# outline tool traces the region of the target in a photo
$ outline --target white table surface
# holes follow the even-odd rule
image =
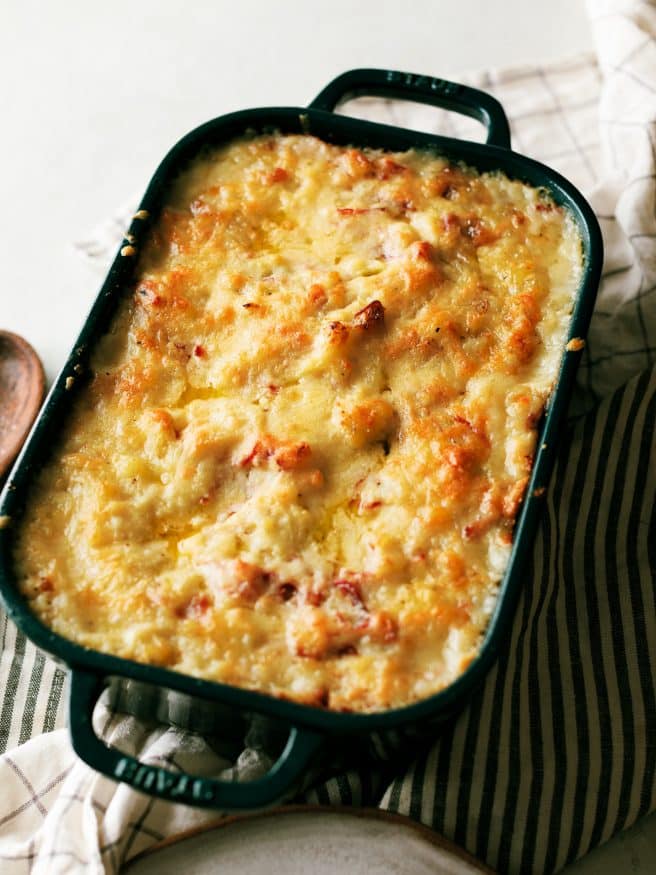
[[[203,121],[226,112],[251,106],[306,104],[334,76],[350,67],[379,66],[454,78],[466,70],[548,61],[593,48],[583,0],[404,0],[331,0],[327,2],[224,0],[118,0],[103,4],[78,0],[50,4],[33,0],[3,0],[0,10],[0,75],[2,100],[0,246],[0,327],[22,333],[40,353],[50,380],[63,363],[98,289],[98,276],[73,247],[128,199],[139,196],[161,157],[182,134]],[[656,821],[653,817],[572,868],[572,873],[654,872]]]

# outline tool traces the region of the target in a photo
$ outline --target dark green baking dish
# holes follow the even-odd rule
[[[507,634],[523,579],[522,570],[532,543],[544,491],[553,466],[556,440],[574,381],[581,343],[564,352],[557,382],[541,426],[533,473],[517,523],[511,559],[499,591],[497,604],[478,657],[458,679],[442,692],[411,706],[373,714],[352,714],[326,711],[88,650],[53,633],[31,614],[16,588],[12,559],[14,533],[28,499],[31,480],[50,451],[88,369],[89,351],[106,329],[124,290],[130,287],[136,265],[132,247],[122,248],[113,264],[78,339],[0,496],[0,514],[6,518],[0,532],[0,590],[7,613],[27,636],[71,669],[70,728],[74,749],[91,767],[150,794],[191,804],[231,810],[260,807],[279,800],[296,787],[310,764],[330,741],[351,747],[362,739],[374,739],[378,746],[416,736],[426,726],[434,727],[464,705],[473,688],[489,668]],[[602,243],[598,223],[589,205],[575,188],[552,169],[511,151],[508,122],[501,106],[493,97],[477,90],[440,79],[390,71],[364,69],[347,72],[330,83],[307,108],[264,108],[247,110],[220,117],[192,131],[172,149],[154,174],[128,233],[136,251],[157,218],[170,182],[202,148],[218,145],[247,132],[275,131],[310,133],[329,142],[398,150],[420,147],[484,170],[500,170],[509,176],[548,190],[573,215],[582,236],[584,270],[567,337],[584,339],[592,311],[602,264]],[[95,703],[110,679],[114,687],[120,678],[147,704],[153,690],[172,691],[190,706],[201,701],[224,727],[244,726],[252,714],[264,718],[285,734],[274,766],[262,779],[240,783],[186,775],[142,763],[104,744],[93,731],[91,716]],[[332,112],[340,102],[357,95],[373,95],[412,100],[450,109],[479,119],[487,128],[487,144],[478,144],[349,118]]]

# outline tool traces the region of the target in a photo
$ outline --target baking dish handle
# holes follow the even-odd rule
[[[510,133],[508,121],[501,104],[491,95],[471,87],[434,77],[381,69],[355,69],[344,73],[329,83],[309,106],[314,109],[332,111],[340,104],[349,99],[360,96],[375,96],[402,99],[428,104],[465,114],[482,122],[487,128],[487,143],[504,148],[510,148]]]
[[[105,686],[103,678],[86,670],[76,668],[71,671],[69,718],[72,745],[77,755],[95,770],[145,793],[173,802],[231,811],[256,809],[278,802],[294,789],[314,754],[325,741],[322,735],[292,726],[287,742],[279,758],[267,774],[256,780],[245,782],[219,780],[215,778],[191,775],[143,763],[137,759],[105,744],[95,733],[92,723],[93,709]]]

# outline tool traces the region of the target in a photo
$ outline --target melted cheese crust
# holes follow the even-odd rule
[[[572,218],[541,192],[497,173],[482,173],[415,150],[400,154],[340,147],[301,135],[256,137],[235,142],[198,160],[180,177],[140,259],[139,278],[92,357],[93,380],[83,390],[54,457],[41,474],[22,525],[16,556],[21,588],[36,614],[57,632],[95,650],[332,709],[375,711],[408,704],[438,691],[455,679],[476,655],[508,560],[514,519],[531,471],[538,419],[557,373],[582,262],[581,241]]]

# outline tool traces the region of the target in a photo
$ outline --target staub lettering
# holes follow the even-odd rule
[[[187,775],[177,775],[160,768],[146,765],[126,757],[122,757],[118,762],[114,771],[114,776],[136,788],[149,792],[155,792],[163,797],[172,799],[181,798],[186,798],[196,802],[212,802],[215,795],[212,784],[201,778],[194,779]]]
[[[421,91],[428,91],[448,97],[455,96],[461,90],[462,86],[456,83],[437,78],[394,71],[388,71],[386,77],[388,83],[401,85]]]

